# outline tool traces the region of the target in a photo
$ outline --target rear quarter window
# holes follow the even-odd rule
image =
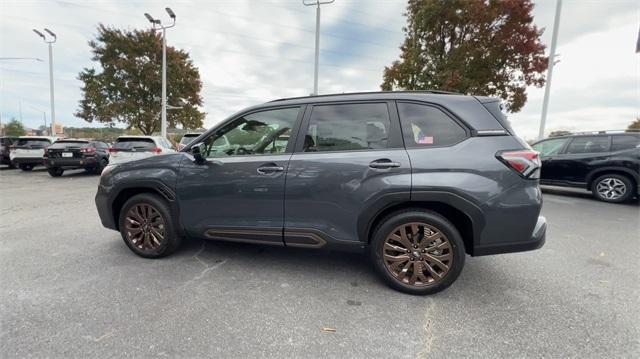
[[[398,103],[398,109],[406,147],[435,147],[452,145],[462,141],[468,137],[466,130],[452,118],[439,109],[431,106],[412,103]]]

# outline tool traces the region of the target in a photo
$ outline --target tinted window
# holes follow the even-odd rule
[[[16,144],[17,147],[23,147],[42,148],[47,147],[50,145],[50,141],[46,139],[19,139]]]
[[[75,147],[80,148],[88,145],[88,141],[80,141],[60,140],[62,141],[57,141],[49,147],[52,149],[59,149]]]
[[[154,141],[149,138],[118,138],[114,144],[113,148],[119,150],[130,150],[134,149],[139,150],[150,150],[156,147]]]
[[[543,156],[557,155],[562,149],[568,140],[568,138],[558,138],[556,139],[552,139],[543,141],[536,144],[531,147],[538,152]]]
[[[313,107],[309,127],[304,140],[304,152],[325,151],[340,151],[387,148],[389,144],[389,138],[390,120],[387,105],[383,103],[369,103],[365,104],[325,105]]]
[[[432,107],[423,105],[408,103],[398,103],[398,108],[400,116],[405,143],[406,147],[416,147],[445,146],[454,144],[464,140],[467,136],[465,130],[451,118],[439,109]]]
[[[566,153],[574,154],[589,153],[597,153],[606,152],[609,150],[609,146],[610,136],[588,136],[586,137],[577,137],[572,140],[567,149]]]
[[[640,136],[628,135],[618,135],[612,137],[612,141],[611,148],[612,151],[618,151],[623,150],[632,149],[640,145]]]
[[[219,129],[205,140],[206,149],[205,156],[210,157],[218,157],[269,154],[285,153],[288,143],[289,136],[298,116],[300,107],[270,110],[250,114],[236,119]]]
[[[97,148],[105,149],[109,146],[106,143],[102,142],[95,142],[96,149]]]

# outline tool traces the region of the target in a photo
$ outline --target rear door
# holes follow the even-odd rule
[[[356,244],[360,238],[358,230],[360,215],[372,208],[372,204],[389,193],[404,191],[402,200],[408,200],[410,195],[410,179],[411,169],[407,153],[403,146],[397,116],[393,102],[359,102],[319,104],[308,107],[297,139],[296,150],[290,161],[286,179],[285,214],[284,234],[286,246],[297,246],[320,247],[326,242]],[[283,136],[278,141],[286,140]]]
[[[554,162],[559,178],[564,181],[572,183],[586,183],[587,174],[596,166],[600,166],[604,162],[609,160],[611,136],[606,136],[600,135],[598,136],[581,136],[572,138],[564,151],[555,158]]]

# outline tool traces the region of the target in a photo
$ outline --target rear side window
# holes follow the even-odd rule
[[[343,151],[373,149],[383,149],[389,147],[390,118],[387,103],[363,103],[358,104],[323,105],[313,107],[308,130],[305,136],[303,151],[307,152],[324,151]]]
[[[586,136],[584,137],[577,137],[573,139],[567,148],[566,153],[571,154],[594,153],[600,153],[609,151],[610,136]]]
[[[640,136],[628,135],[618,135],[612,137],[611,151],[617,151],[631,149],[636,148],[640,143]]]
[[[156,147],[154,141],[149,138],[119,138],[114,145],[113,148],[117,150],[130,150],[134,149],[139,150],[150,150]]]
[[[406,147],[422,147],[445,146],[452,145],[462,141],[467,137],[466,131],[456,122],[442,111],[436,108],[424,105],[409,103],[398,103],[398,108]]]

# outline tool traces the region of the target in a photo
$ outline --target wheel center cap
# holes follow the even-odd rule
[[[420,251],[416,250],[415,249],[412,253],[414,257],[415,256],[417,258],[419,258],[421,255]]]

